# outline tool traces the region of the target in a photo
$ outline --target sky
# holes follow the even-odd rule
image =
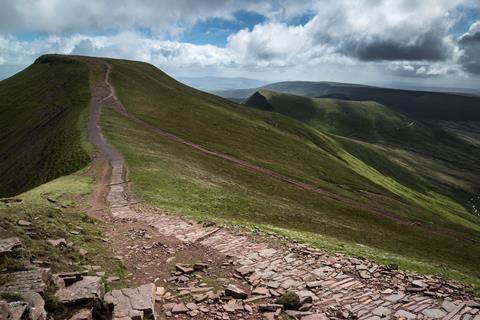
[[[480,0],[279,0],[265,1],[243,0],[128,0],[120,1],[98,0],[0,0],[0,79],[8,77],[29,65],[43,53],[55,53],[113,57],[149,62],[175,77],[207,76],[246,77],[272,82],[287,80],[334,81],[358,83],[392,83],[425,86],[480,88]]]

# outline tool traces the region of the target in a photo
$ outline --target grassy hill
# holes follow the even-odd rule
[[[480,121],[480,97],[476,96],[458,94],[394,89],[381,88],[377,87],[342,83],[328,82],[289,81],[270,84],[260,88],[252,89],[231,90],[215,92],[220,96],[237,100],[241,99],[245,99],[258,90],[262,89],[291,94],[312,97],[326,97],[341,98],[345,100],[368,101],[375,101],[379,103],[396,109],[396,110],[409,115],[417,119],[430,120],[471,121]]]
[[[68,58],[58,58],[52,59],[48,56],[38,59],[35,63],[16,75],[0,82],[0,158],[0,175],[2,179],[0,186],[0,197],[11,196],[27,190],[60,176],[71,173],[85,166],[91,160],[82,146],[82,131],[88,112],[87,108],[90,97],[89,86],[89,68],[84,63]]]
[[[284,108],[281,113],[247,108],[219,97],[201,92],[179,83],[151,65],[132,61],[106,59],[112,66],[112,81],[118,96],[129,113],[147,123],[214,152],[242,160],[336,195],[332,197],[299,188],[274,178],[176,142],[110,109],[103,109],[101,120],[102,129],[108,140],[124,155],[136,197],[177,214],[282,233],[300,241],[307,241],[324,249],[371,257],[379,262],[396,263],[406,268],[437,274],[478,284],[480,257],[480,220],[459,194],[475,194],[476,162],[469,167],[465,164],[475,156],[463,152],[456,154],[462,161],[448,157],[440,160],[400,144],[380,143],[387,136],[381,126],[382,119],[399,126],[408,125],[412,119],[371,102],[362,104],[363,110],[353,116],[360,117],[353,122],[336,111],[338,107],[358,111],[347,102],[328,99],[327,118],[317,118],[318,106],[309,102],[305,104],[307,112]],[[10,182],[7,194],[35,185],[59,175],[67,174],[85,165],[90,160],[82,145],[89,91],[89,77],[93,77],[93,70],[80,58],[46,56],[16,76],[1,82],[0,114],[7,130],[1,135],[0,150],[8,150],[8,157],[2,160],[2,173]],[[363,138],[352,135],[359,130],[352,128],[366,111],[372,126],[362,133]],[[412,136],[416,139],[426,139],[431,132],[425,127],[415,127]],[[51,115],[56,108],[64,110],[57,118]],[[4,121],[4,114],[11,121]]]
[[[472,214],[471,210],[449,193],[449,187],[437,188],[417,172],[427,168],[444,167],[442,163],[430,163],[431,159],[405,150],[395,150],[395,160],[387,156],[392,150],[365,142],[361,144],[346,137],[341,137],[286,115],[243,107],[218,97],[201,92],[180,84],[151,65],[129,61],[109,60],[112,65],[112,79],[118,95],[129,112],[143,121],[213,151],[227,154],[351,199],[389,211],[413,222],[406,224],[373,214],[361,206],[356,207],[300,189],[174,142],[143,127],[112,111],[105,112],[101,120],[107,137],[125,155],[129,168],[129,178],[134,182],[137,195],[143,199],[178,214],[185,214],[201,219],[211,219],[272,230],[331,249],[369,255],[383,261],[394,261],[410,268],[453,276],[468,277],[477,275],[476,259],[477,244],[457,240],[452,235],[479,240],[480,219]],[[454,183],[464,183],[469,191],[472,186],[453,174],[447,177]],[[429,233],[416,224],[427,225],[440,232]],[[400,124],[409,123],[407,118],[391,115]],[[415,161],[408,161],[410,156],[415,156]],[[369,150],[368,156],[359,156]],[[440,265],[450,266],[448,271]]]
[[[438,126],[413,118],[373,101],[350,101],[321,98],[312,98],[281,93],[261,89],[245,101],[245,105],[256,108],[280,113],[303,122],[314,128],[330,134],[350,153],[385,175],[394,177],[403,184],[418,190],[432,189],[443,194],[448,194],[468,206],[472,194],[478,193],[476,183],[479,179],[480,162],[476,159],[480,156],[480,152],[475,144],[468,143]],[[408,163],[411,168],[418,168],[426,159],[429,163],[416,172],[409,170],[399,164]],[[450,168],[453,163],[456,170],[454,174]],[[461,186],[452,180],[462,180]],[[431,172],[442,173],[432,176]],[[406,158],[403,154],[409,154]]]

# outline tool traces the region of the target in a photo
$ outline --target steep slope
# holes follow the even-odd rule
[[[177,214],[274,231],[331,250],[372,257],[378,261],[393,263],[420,271],[440,274],[474,283],[478,276],[480,229],[480,219],[454,197],[434,189],[431,183],[415,176],[417,170],[431,170],[432,166],[425,158],[425,166],[405,160],[410,154],[399,153],[396,168],[390,158],[379,158],[392,150],[362,145],[368,150],[373,150],[369,162],[356,141],[350,147],[348,138],[336,135],[291,116],[247,108],[185,86],[148,64],[122,60],[74,58],[48,56],[41,58],[23,77],[28,78],[32,70],[56,72],[54,79],[64,79],[61,88],[72,88],[66,100],[69,104],[78,106],[65,121],[55,126],[54,136],[47,135],[46,141],[53,141],[63,134],[69,134],[68,146],[81,151],[82,136],[77,123],[85,124],[82,115],[84,87],[88,98],[88,79],[102,82],[100,94],[93,92],[97,107],[103,106],[100,127],[107,141],[115,146],[124,158],[130,184],[124,186],[123,180],[108,190],[134,190],[139,199]],[[64,143],[49,152],[53,159],[63,160],[54,169],[71,171]],[[16,92],[25,91],[29,88],[19,85]],[[115,175],[123,175],[114,165]],[[125,202],[114,208],[121,211]],[[104,79],[111,77],[113,87]],[[49,84],[48,79],[41,78],[43,84]],[[45,148],[49,143],[36,143]],[[98,65],[94,71],[90,62]],[[12,133],[7,140],[16,139]],[[107,64],[112,70],[105,73]],[[399,171],[397,176],[387,173]],[[375,160],[384,165],[382,170]]]
[[[332,134],[348,152],[387,176],[392,176],[403,184],[419,191],[432,190],[452,197],[469,207],[476,204],[471,202],[472,196],[478,193],[478,188],[476,183],[479,179],[480,164],[478,160],[480,154],[475,145],[458,138],[435,125],[411,118],[383,105],[370,101],[362,102],[320,98],[312,98],[281,93],[261,89],[245,101],[245,105],[263,110],[266,103],[272,111],[280,113],[303,122],[314,128]],[[401,163],[408,163],[411,168],[424,168],[415,174]],[[426,167],[419,164],[427,160],[431,165]],[[442,174],[432,176],[431,172],[437,172]],[[258,101],[263,102],[259,107]],[[409,156],[402,156],[402,152]],[[452,165],[456,170],[451,170]]]
[[[57,177],[71,173],[85,166],[89,161],[89,157],[82,147],[82,133],[87,113],[87,107],[90,95],[89,90],[89,68],[85,64],[70,58],[58,58],[53,60],[48,57],[38,59],[32,66],[10,78],[0,82],[0,158],[0,175],[2,179],[0,186],[0,197],[9,196],[20,193]]]
[[[256,89],[231,90],[216,92],[216,94],[226,98],[241,99],[245,99],[259,89],[263,89],[291,94],[300,95],[311,97],[342,97],[347,100],[366,101],[374,101],[387,106],[392,107],[401,112],[418,119],[430,120],[471,121],[480,121],[480,97],[467,95],[420,91],[391,89],[351,84],[328,82],[291,81],[270,84]]]
[[[105,112],[101,122],[107,137],[124,154],[129,170],[129,178],[134,182],[137,195],[142,199],[176,213],[243,224],[253,224],[293,234],[330,247],[341,242],[352,251],[360,250],[354,244],[366,245],[370,254],[378,256],[388,256],[403,264],[419,267],[424,260],[431,267],[441,261],[469,273],[474,269],[469,267],[475,245],[464,243],[459,247],[455,245],[459,236],[464,239],[478,239],[479,219],[453,199],[429,189],[417,191],[382,173],[348,151],[341,142],[317,129],[277,113],[259,111],[240,107],[223,99],[194,90],[175,81],[150,65],[120,60],[107,60],[112,66],[112,79],[117,94],[126,109],[118,114],[112,111]],[[332,197],[301,188],[270,175],[265,169],[336,195]],[[454,251],[442,249],[445,243],[457,247]],[[372,211],[372,207],[381,208],[381,217]],[[239,165],[242,160],[252,165]],[[252,166],[264,169],[252,171]]]

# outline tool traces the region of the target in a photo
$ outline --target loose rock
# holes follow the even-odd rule
[[[232,284],[229,284],[225,290],[225,295],[229,296],[233,298],[240,299],[245,299],[248,297],[247,293],[242,290],[236,286]]]

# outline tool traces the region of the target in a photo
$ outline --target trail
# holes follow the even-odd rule
[[[130,257],[125,263],[132,268],[137,281],[152,281],[160,279],[167,289],[178,294],[168,298],[162,296],[157,310],[162,320],[171,314],[172,305],[164,302],[186,303],[194,298],[196,309],[192,309],[176,316],[182,319],[217,319],[275,319],[276,306],[271,312],[263,310],[262,305],[273,302],[275,297],[287,291],[295,291],[308,302],[303,311],[290,312],[291,317],[308,320],[325,319],[325,315],[339,318],[356,317],[360,319],[401,318],[415,319],[419,317],[469,320],[477,317],[478,309],[467,306],[466,301],[471,298],[465,294],[461,285],[450,283],[440,279],[403,272],[379,265],[365,259],[352,258],[339,254],[332,255],[303,245],[293,244],[276,235],[268,238],[250,233],[244,233],[221,226],[200,224],[167,214],[155,208],[139,205],[133,197],[125,180],[125,166],[121,154],[106,141],[98,122],[102,106],[113,108],[135,122],[170,139],[189,146],[203,153],[224,159],[246,168],[340,201],[352,201],[230,156],[211,151],[143,122],[127,112],[117,97],[109,79],[111,68],[107,62],[99,61],[106,67],[104,81],[97,84],[93,91],[88,129],[89,139],[97,148],[98,158],[108,161],[111,172],[99,180],[105,195],[112,226],[110,236],[112,244],[124,257]],[[182,282],[168,273],[168,264],[163,260],[168,256],[175,261],[188,256],[204,261],[208,257],[209,269],[205,275],[224,286],[233,283],[245,290],[250,297],[245,300],[231,300],[227,302],[209,299],[199,299],[198,293],[215,291],[194,277],[187,277],[188,283]],[[125,232],[132,232],[131,228],[141,226],[155,231],[154,239],[160,240],[169,247],[160,253],[156,242],[135,242],[134,238],[125,238]]]
[[[126,110],[117,97],[113,86],[110,82],[111,65],[107,64],[107,69],[104,80],[106,86],[109,90],[108,95],[101,101],[106,101],[110,100],[113,108],[133,122],[172,141],[179,143],[194,149],[197,151],[210,156],[222,159],[242,167],[250,171],[262,174],[294,186],[298,188],[312,192],[341,203],[360,211],[365,211],[380,217],[390,219],[404,225],[413,225],[430,233],[445,236],[449,236],[468,243],[473,241],[446,229],[440,229],[397,214],[370,206],[367,204],[356,201],[348,197],[331,192],[281,174],[266,168],[261,167],[251,163],[226,154],[210,150],[202,146],[187,140],[141,120],[131,113]]]

